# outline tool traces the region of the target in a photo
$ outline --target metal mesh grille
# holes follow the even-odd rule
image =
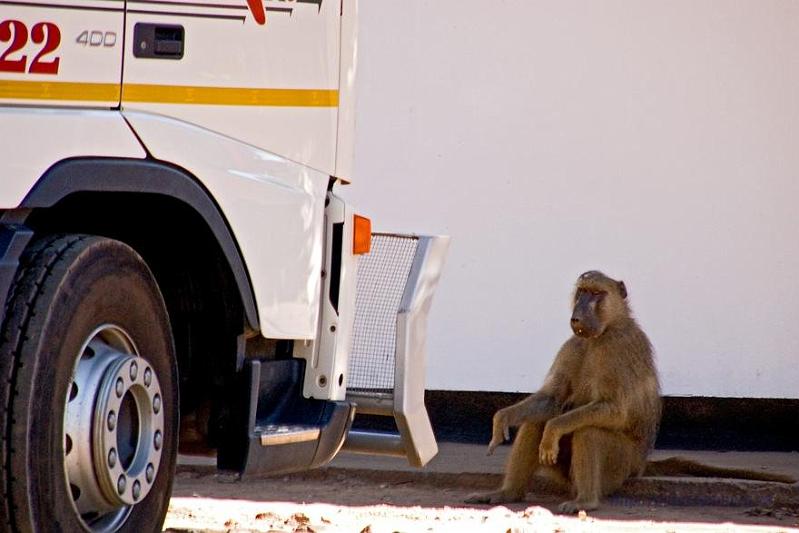
[[[418,237],[373,234],[371,253],[359,257],[352,350],[349,363],[349,391],[393,392],[394,384],[397,315],[418,244]]]

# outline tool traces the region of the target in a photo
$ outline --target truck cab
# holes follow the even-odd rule
[[[0,346],[0,425],[6,437],[0,443],[0,483],[8,488],[0,506],[0,520],[19,530],[158,531],[166,513],[177,454],[215,454],[219,467],[249,475],[285,473],[324,465],[341,450],[399,455],[422,467],[437,451],[424,403],[425,320],[449,244],[445,237],[372,233],[369,219],[355,213],[334,191],[352,180],[357,17],[357,0],[223,0],[214,2],[130,0],[0,2],[0,205],[0,295],[4,300]],[[398,434],[351,430],[356,412],[396,417]]]

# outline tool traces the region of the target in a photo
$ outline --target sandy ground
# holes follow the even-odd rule
[[[394,479],[390,473],[363,474],[356,471],[332,468],[295,475],[270,478],[242,480],[233,475],[219,474],[212,468],[183,466],[179,469],[164,531],[353,532],[357,533],[404,532],[457,532],[480,531],[500,532],[619,531],[697,532],[710,531],[799,531],[799,510],[725,507],[682,507],[655,505],[639,502],[612,500],[600,510],[576,517],[565,517],[552,513],[563,497],[530,495],[527,502],[505,507],[472,506],[461,503],[467,495],[481,488],[473,480],[461,487],[450,478],[443,482],[434,478],[414,480]]]

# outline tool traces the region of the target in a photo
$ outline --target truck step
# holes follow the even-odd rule
[[[239,386],[235,392],[232,412],[239,414],[229,418],[218,449],[217,464],[220,469],[238,471],[244,476],[273,475],[300,471],[324,465],[340,450],[354,416],[354,408],[350,402],[312,399],[303,397],[302,388],[306,361],[302,359],[264,360],[247,358],[243,364]]]
[[[271,424],[263,426],[255,426],[253,433],[260,441],[261,446],[269,446],[299,443],[318,440],[320,433],[320,427],[304,425],[278,425]]]

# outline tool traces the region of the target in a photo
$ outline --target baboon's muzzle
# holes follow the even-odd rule
[[[589,338],[597,336],[600,332],[600,323],[596,311],[598,296],[594,296],[587,292],[580,295],[576,301],[570,321],[571,328],[575,335],[585,338]]]

